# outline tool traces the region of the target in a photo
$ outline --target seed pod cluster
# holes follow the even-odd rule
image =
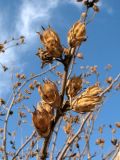
[[[82,80],[81,76],[78,77],[74,76],[69,80],[68,81],[66,89],[66,93],[68,97],[72,98],[77,95],[77,93],[81,90],[82,86]]]
[[[103,97],[98,95],[100,95],[100,92],[101,94],[103,90],[100,88],[98,84],[96,84],[86,89],[86,91],[85,91],[78,97],[72,102],[72,109],[77,112],[89,112],[93,110],[96,106],[101,104],[103,99]]]
[[[39,135],[43,137],[47,137],[49,135],[51,128],[52,121],[54,120],[54,109],[60,107],[60,98],[59,93],[57,87],[55,83],[49,80],[45,80],[47,81],[44,81],[44,85],[43,86],[41,85],[38,86],[38,91],[42,99],[41,103],[38,103],[36,108],[34,112],[33,113],[33,122],[36,129]]]
[[[42,100],[52,106],[53,108],[60,107],[60,97],[57,87],[55,83],[49,80],[47,80],[45,81],[43,86],[41,85],[38,86],[38,91],[40,95],[42,98]]]
[[[68,42],[68,44],[72,47],[76,47],[80,45],[86,38],[86,24],[84,23],[79,22],[81,21],[77,21],[71,28],[68,33],[68,38],[67,36]]]
[[[38,53],[36,54],[44,61],[42,62],[47,61],[47,63],[50,63],[53,59],[58,58],[62,56],[63,49],[61,44],[60,41],[58,34],[50,27],[46,28],[48,29],[43,29],[43,32],[42,33],[38,32],[37,31],[38,35],[39,33],[40,39],[44,47],[44,49],[38,49]]]

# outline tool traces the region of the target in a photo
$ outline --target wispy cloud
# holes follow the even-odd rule
[[[16,23],[16,28],[20,35],[21,34],[22,34],[26,36],[33,36],[33,35],[38,28],[38,23],[39,24],[48,23],[49,19],[50,21],[51,13],[52,9],[56,8],[59,2],[59,0],[51,1],[53,0],[48,0],[44,1],[40,0],[30,0],[32,1],[26,0],[21,1],[23,2],[19,10],[20,11],[19,13],[19,17],[17,25]],[[36,23],[37,25],[35,25]]]
[[[0,43],[8,37],[9,35],[14,33],[15,37],[17,35],[23,35],[29,39],[29,41],[34,41],[33,38],[35,34],[35,32],[39,30],[40,28],[40,24],[47,24],[51,17],[52,9],[56,8],[58,6],[59,0],[54,0],[56,1],[50,0],[44,0],[46,1],[40,0],[30,0],[32,1],[26,0],[22,0],[22,3],[17,6],[18,8],[18,13],[16,13],[16,15],[15,19],[11,19],[13,22],[14,20],[15,27],[14,32],[10,33],[9,32],[9,28],[6,28],[3,17],[4,17],[1,12],[0,15],[0,29],[1,41]],[[6,92],[7,94],[9,90],[11,85],[11,74],[19,69],[19,72],[23,67],[24,63],[25,62],[21,61],[21,54],[18,53],[19,51],[15,49],[17,48],[12,48],[8,50],[7,50],[5,54],[1,54],[0,57],[0,63],[7,65],[9,67],[9,71],[8,71],[5,73],[4,74],[2,70],[0,65],[0,97],[6,95]],[[6,8],[6,12],[7,14],[7,10]],[[26,47],[25,48],[27,51]],[[17,55],[16,53],[17,51]]]

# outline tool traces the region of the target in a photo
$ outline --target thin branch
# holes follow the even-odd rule
[[[8,121],[11,109],[14,103],[15,97],[13,97],[13,98],[7,112],[4,125],[4,129],[3,140],[3,148],[4,152],[3,150],[4,158],[4,160],[8,160],[8,158],[6,148],[7,132],[7,129]]]
[[[117,155],[120,151],[120,142],[112,158],[112,160],[116,160],[115,159]]]
[[[53,141],[51,152],[50,156],[50,160],[54,159],[53,158],[55,148],[56,144],[57,137],[58,133],[62,120],[62,118],[61,118],[58,123],[58,125],[55,131],[54,130],[55,134]]]
[[[30,142],[34,135],[35,135],[36,131],[34,131],[31,135],[22,146],[18,149],[16,153],[12,159],[12,160],[16,160],[15,159],[19,154],[24,147]]]
[[[71,56],[66,57],[66,59],[64,61],[64,73],[62,85],[61,90],[61,101],[60,108],[63,109],[63,103],[65,92],[66,85],[67,81],[68,72],[70,64],[74,54],[75,50],[75,48],[71,48],[70,50],[70,54],[69,55]],[[41,159],[45,160],[47,156],[47,151],[49,146],[50,140],[52,136],[54,129],[57,123],[61,116],[61,114],[60,110],[57,110],[56,117],[53,125],[52,126],[51,131],[49,135],[44,141],[42,150]]]
[[[109,92],[112,87],[113,87],[114,83],[116,83],[120,77],[120,72],[117,76],[107,88],[98,96],[102,96],[106,93]]]
[[[45,71],[41,73],[34,76],[33,76],[25,81],[23,83],[19,89],[18,88],[17,95],[23,87],[30,81],[43,75],[50,71],[54,70],[56,67],[60,65],[61,64],[58,64]]]
[[[6,160],[8,160],[7,151],[6,150],[6,146],[7,134],[6,136],[7,131],[8,121],[10,113],[11,110],[14,104],[15,100],[15,99],[20,92],[23,87],[30,81],[33,79],[43,75],[44,74],[45,74],[50,71],[52,70],[57,66],[59,66],[57,65],[55,66],[54,66],[51,68],[45,71],[30,78],[23,82],[23,83],[16,93],[13,94],[13,98],[12,99],[9,107],[8,108],[7,113],[5,119],[4,129],[3,142],[3,148],[4,152],[3,150],[4,158]]]
[[[59,155],[58,160],[60,160],[64,157],[64,153],[65,154],[67,150],[76,138],[82,131],[83,128],[85,124],[89,117],[90,117],[91,113],[88,113],[86,116],[79,129],[76,133],[72,138],[72,139],[68,141],[64,147]]]
[[[31,152],[35,146],[38,140],[38,138],[36,138],[35,142],[34,140],[34,145],[32,145],[30,149],[29,150],[29,151],[26,156],[26,160],[30,160],[29,159],[31,155]]]

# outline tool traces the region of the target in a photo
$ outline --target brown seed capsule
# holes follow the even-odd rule
[[[107,79],[106,77],[106,81],[109,85],[111,83],[113,79],[111,78],[113,77],[108,77]]]
[[[67,96],[72,98],[73,97],[77,95],[78,91],[80,91],[82,87],[82,78],[80,76],[78,77],[75,76],[73,77],[69,80],[68,81],[66,89],[66,92]]]
[[[120,128],[120,122],[116,122],[115,124],[117,128]]]
[[[85,59],[84,58],[82,53],[78,53],[77,56],[77,58],[81,59]]]
[[[102,148],[105,142],[104,139],[99,138],[99,139],[96,140],[96,145],[100,145]]]
[[[34,84],[32,82],[29,86],[30,89],[33,90],[34,90]]]
[[[4,105],[6,102],[5,103],[4,99],[0,98],[0,106]]]
[[[98,6],[94,4],[93,7],[93,8],[95,12],[99,12],[99,7]]]
[[[72,128],[72,124],[71,123],[67,123],[63,128],[66,134],[70,134]]]
[[[77,21],[72,27],[69,31],[68,34],[68,38],[67,36],[68,40],[68,44],[72,47],[75,47],[80,45],[86,38],[86,27],[85,23],[81,23],[80,21]]]
[[[38,103],[37,106],[37,111],[38,109],[41,113],[43,109],[47,111],[47,112],[51,114],[51,119],[53,115],[53,110],[52,106],[44,102],[40,102],[42,103]]]
[[[4,44],[0,44],[0,52],[3,52],[4,50]]]
[[[103,99],[101,95],[100,97],[99,95],[102,91],[102,90],[99,86],[95,84],[95,85],[90,87],[85,91],[78,97],[72,102],[72,107],[74,111],[79,112],[89,112],[93,110],[96,106],[101,104]]]
[[[33,113],[32,119],[35,127],[39,135],[43,137],[47,137],[49,135],[51,127],[51,121],[52,123],[51,116],[45,109],[40,110],[42,111],[37,110],[36,109]]]
[[[60,107],[60,98],[59,93],[57,87],[55,83],[49,80],[46,80],[44,83],[44,84],[43,88],[40,84],[38,87],[38,91],[44,102],[48,103],[49,104],[53,107]]]
[[[117,144],[117,139],[116,138],[112,138],[111,141],[112,144],[115,145]]]
[[[46,50],[45,50],[41,48],[40,49],[39,47],[38,52],[36,55],[44,61],[45,60],[47,60],[51,58],[52,57],[51,53]]]
[[[63,52],[67,55],[71,54],[70,53],[70,49],[68,48],[63,48]]]
[[[61,57],[63,49],[62,48],[59,37],[55,31],[50,27],[46,29],[42,32],[42,34],[38,32],[36,32],[40,35],[40,39],[47,51],[52,54],[53,58],[56,58]]]

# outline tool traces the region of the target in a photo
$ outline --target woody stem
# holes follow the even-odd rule
[[[62,113],[61,115],[63,108],[64,110],[63,105],[64,98],[65,92],[65,91],[67,80],[68,73],[70,64],[71,64],[71,61],[74,56],[75,50],[75,48],[71,48],[70,51],[70,55],[68,56],[64,59],[64,64],[63,62],[64,66],[64,73],[62,85],[61,90],[61,105],[60,103],[61,112],[58,108],[56,115],[55,120],[52,125],[50,134],[48,136],[44,141],[42,149],[41,158],[43,160],[45,160],[47,157],[47,152],[50,142],[52,135],[57,123],[62,115]]]

